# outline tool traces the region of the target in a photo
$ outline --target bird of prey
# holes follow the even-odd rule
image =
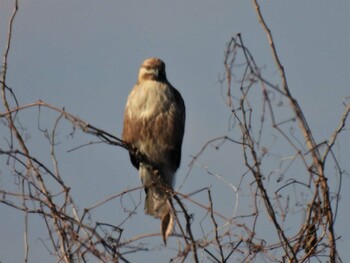
[[[171,206],[171,200],[170,195],[174,181],[175,173],[180,164],[182,143],[183,139],[185,124],[185,105],[181,95],[167,80],[164,62],[158,58],[149,58],[144,61],[139,70],[137,83],[133,88],[128,97],[124,114],[124,124],[122,136],[124,142],[133,151],[129,151],[132,164],[139,170],[139,175],[143,185],[146,195],[144,213],[161,219],[161,232],[165,244],[167,238],[171,233],[173,228],[174,216]]]

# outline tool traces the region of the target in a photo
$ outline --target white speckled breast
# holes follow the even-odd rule
[[[173,95],[169,87],[165,84],[151,80],[148,80],[137,86],[133,89],[129,96],[127,104],[129,117],[132,118],[148,118],[157,115],[161,112],[165,112],[166,110],[170,108]]]

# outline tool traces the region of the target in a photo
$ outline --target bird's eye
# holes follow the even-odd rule
[[[146,66],[146,69],[149,70],[152,68],[150,66]]]

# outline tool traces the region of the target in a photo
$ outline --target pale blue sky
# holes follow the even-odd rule
[[[278,80],[278,73],[273,62],[267,40],[250,1],[35,1],[19,1],[19,10],[13,27],[13,40],[9,61],[7,84],[12,87],[21,105],[41,99],[58,107],[62,107],[92,124],[117,135],[121,133],[123,112],[126,98],[136,79],[139,65],[147,57],[156,56],[162,58],[167,65],[167,75],[170,82],[181,92],[187,107],[187,119],[183,150],[182,165],[178,172],[177,187],[182,182],[192,155],[196,154],[209,139],[229,133],[228,128],[229,112],[222,99],[218,77],[224,73],[223,61],[226,44],[232,36],[241,33],[246,44],[250,49],[259,65],[264,67],[265,78],[274,81]],[[273,33],[279,55],[286,71],[291,91],[298,100],[319,143],[328,138],[336,126],[343,110],[342,102],[345,97],[350,95],[350,47],[350,12],[349,1],[262,1],[261,6],[262,12]],[[68,150],[95,138],[78,132],[73,139],[66,136],[71,127],[63,120],[60,132],[61,139],[59,160],[63,177],[72,188],[72,193],[82,209],[122,190],[140,185],[137,172],[130,163],[124,150],[105,145],[90,146],[67,154]],[[23,216],[0,204],[0,262],[19,262],[23,261]],[[240,148],[231,146],[221,152],[209,151],[199,162],[205,164],[231,182],[237,183],[244,165],[240,162]],[[338,244],[342,259],[350,258],[350,231],[348,224],[350,218],[348,202],[350,194],[347,190],[349,175],[343,178],[343,190],[336,230],[343,238]],[[38,157],[50,164],[48,143],[37,130],[37,110],[29,110],[19,116],[31,137],[27,142]],[[195,167],[182,190],[187,193],[212,184],[214,198],[225,205],[227,187],[209,177],[201,167]],[[38,238],[38,234],[46,237],[41,227],[42,221],[30,218],[31,262],[56,262],[55,258],[50,257]],[[125,235],[129,237],[142,233],[158,231],[158,222],[144,215],[141,203],[139,211],[130,223],[133,227]],[[335,149],[343,168],[350,172],[350,131],[345,131]],[[0,0],[0,48],[3,52],[8,20],[13,8],[13,0]],[[118,212],[119,201],[98,209],[97,220],[115,222],[120,219]],[[140,262],[143,255],[160,261],[165,256],[164,252],[130,255],[131,261]],[[46,110],[42,116],[42,124],[51,127],[53,114]],[[7,174],[1,168],[0,183]],[[237,172],[232,172],[231,164],[237,167]],[[0,140],[0,147],[4,147],[4,142]]]

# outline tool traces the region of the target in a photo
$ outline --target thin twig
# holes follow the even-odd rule
[[[225,262],[225,257],[224,257],[222,245],[219,238],[218,227],[218,226],[213,213],[213,204],[211,194],[211,192],[208,188],[208,195],[210,207],[210,213],[212,221],[214,226],[215,238],[217,245],[219,249],[221,260],[221,262]]]

